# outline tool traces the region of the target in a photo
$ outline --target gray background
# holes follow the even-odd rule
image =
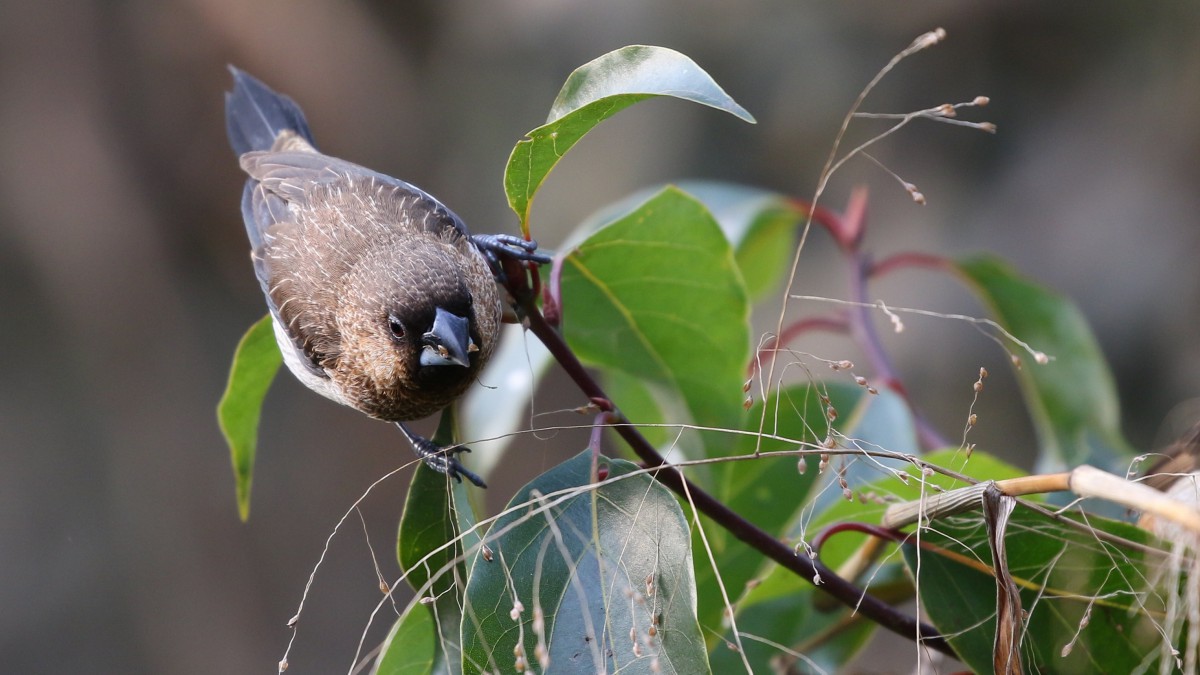
[[[916,208],[890,178],[866,162],[853,163],[831,185],[825,204],[838,207],[858,182],[872,186],[870,249],[914,249],[947,254],[991,250],[1081,303],[1116,371],[1129,438],[1144,448],[1171,434],[1170,412],[1196,394],[1200,344],[1196,322],[1200,144],[1200,6],[1195,3],[1038,2],[606,2],[530,0],[384,2],[196,0],[49,0],[0,6],[0,318],[5,356],[0,394],[0,671],[15,673],[273,673],[305,580],[335,522],[371,481],[409,458],[394,430],[324,401],[281,377],[268,399],[251,522],[237,522],[228,457],[213,416],[233,347],[244,328],[263,313],[237,209],[241,178],[223,136],[224,64],[235,62],[300,100],[324,150],[417,183],[449,203],[478,232],[516,231],[501,190],[500,174],[513,143],[541,121],[564,77],[577,65],[626,43],[660,44],[691,55],[760,120],[753,128],[705,108],[658,100],[623,113],[583,142],[552,176],[535,210],[537,236],[550,248],[592,210],[647,184],[683,177],[720,177],[808,197],[843,112],[876,69],[923,30],[944,26],[950,40],[904,63],[868,101],[867,110],[900,112],[987,94],[994,103],[977,116],[1000,126],[997,137],[925,122],[880,146],[875,155],[925,193],[930,205]],[[962,325],[912,321],[906,334],[886,338],[908,383],[946,435],[957,437],[978,366],[994,371],[973,441],[1028,467],[1031,433],[995,347]],[[315,586],[288,673],[344,672],[378,593],[361,524],[353,516]],[[872,289],[889,302],[949,311],[980,311],[950,280],[912,271]],[[529,441],[487,496],[493,508],[519,483],[583,446],[577,435]],[[371,540],[388,574],[405,474],[384,484],[363,509]],[[801,292],[845,295],[833,247],[818,233],[801,266]],[[906,671],[912,648],[900,643],[874,650],[882,666]],[[836,359],[855,354],[843,341],[824,338],[800,346]]]

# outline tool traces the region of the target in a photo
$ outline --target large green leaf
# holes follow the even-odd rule
[[[735,256],[750,295],[755,300],[761,300],[776,289],[790,268],[797,236],[805,214],[796,201],[784,195],[754,187],[714,181],[681,181],[677,185],[703,203],[710,211],[735,249]]]
[[[1024,278],[1003,261],[991,256],[982,256],[958,262],[959,269],[984,302],[989,306],[998,322],[1034,349],[1046,354],[1050,360],[1043,365],[1011,346],[1024,360],[1018,375],[1041,444],[1040,469],[1046,471],[1088,463],[1108,468],[1124,467],[1133,452],[1121,434],[1118,403],[1114,381],[1098,345],[1082,313],[1071,301]]]
[[[510,205],[520,218],[523,232],[528,233],[528,218],[534,195],[548,174],[567,152],[589,131],[606,119],[635,103],[656,96],[669,96],[695,102],[726,111],[748,122],[754,122],[753,117],[726,94],[715,81],[689,58],[673,50],[659,47],[635,45],[622,48],[604,55],[580,67],[569,76],[554,103],[546,124],[531,131],[514,148],[505,171],[504,184]]]
[[[1022,607],[1028,615],[1021,652],[1024,671],[1029,672],[1153,672],[1165,636],[1159,633],[1166,613],[1168,593],[1149,580],[1161,580],[1167,558],[1151,535],[1133,526],[1092,515],[1085,519],[1072,516],[1053,519],[1019,506],[1009,519],[1006,541],[1008,567],[1020,590]],[[906,544],[903,555],[911,570],[920,562],[919,590],[923,609],[965,662],[979,672],[991,671],[996,617],[996,581],[993,576],[934,551]],[[921,535],[924,544],[991,566],[991,553],[979,512],[938,521]],[[1116,542],[1101,538],[1100,532],[1122,538]],[[1179,646],[1178,634],[1169,638]]]
[[[397,558],[409,584],[425,597],[434,598],[432,603],[412,609],[409,613],[429,613],[437,626],[432,673],[458,673],[461,669],[460,627],[462,619],[461,599],[467,575],[465,560],[478,551],[478,536],[473,534],[459,535],[472,529],[475,520],[464,484],[453,480],[419,462],[407,494],[397,538]],[[434,442],[445,447],[454,443],[452,408],[444,412]],[[403,662],[407,657],[391,655],[390,650],[407,650],[404,640],[391,640],[380,662]]]
[[[749,358],[749,308],[746,291],[727,240],[703,205],[677,189],[668,187],[627,215],[596,232],[565,257],[562,274],[563,324],[564,335],[579,357],[590,365],[621,371],[672,390],[682,397],[695,424],[740,429],[743,414],[741,388]]]
[[[544,636],[551,672],[709,673],[703,640],[695,617],[695,595],[687,522],[672,494],[644,474],[590,488],[591,454],[586,451],[535,479],[515,495],[506,514],[492,525],[485,539],[494,552],[490,563],[476,561],[467,588],[468,615],[463,621],[464,673],[514,672],[514,654],[519,643],[527,661],[535,665],[538,641],[533,618],[539,610],[544,616]],[[626,461],[599,458],[611,478],[633,473],[638,467]]]
[[[263,400],[282,362],[282,357],[275,340],[271,315],[267,315],[252,326],[241,339],[237,348],[226,388],[217,408],[219,425],[230,449],[233,469],[235,476],[237,502],[240,516],[244,522],[248,517],[253,468],[257,444],[257,435]]]

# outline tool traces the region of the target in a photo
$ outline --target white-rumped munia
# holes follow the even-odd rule
[[[231,67],[235,87],[226,96],[227,135],[248,179],[242,196],[242,212],[251,246],[254,269],[266,297],[284,362],[299,380],[322,395],[379,419],[396,423],[428,466],[459,480],[464,476],[481,487],[484,482],[461,466],[454,454],[413,432],[404,422],[425,417],[448,406],[474,381],[492,353],[499,337],[503,295],[496,282],[504,277],[500,256],[544,264],[549,258],[536,252],[536,243],[508,235],[470,235],[461,219],[432,196],[405,182],[318,152],[301,109],[290,99],[275,92],[247,73]]]

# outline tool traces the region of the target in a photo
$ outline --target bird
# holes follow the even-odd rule
[[[472,235],[458,216],[430,194],[406,182],[319,152],[300,106],[244,71],[229,65],[234,87],[225,96],[227,136],[247,178],[240,206],[251,249],[251,260],[271,314],[274,334],[287,368],[307,387],[332,400],[398,426],[420,459],[433,469],[461,482],[463,477],[484,488],[484,481],[463,467],[456,455],[467,447],[445,448],[414,432],[407,423],[433,414],[449,406],[475,381],[497,345],[504,306],[505,259],[538,265],[550,262],[534,241],[511,235]]]

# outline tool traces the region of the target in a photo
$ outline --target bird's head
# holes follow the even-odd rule
[[[498,335],[500,307],[497,290],[485,267],[460,257],[455,248],[430,247],[417,257],[410,249],[403,257],[382,256],[377,263],[368,263],[355,273],[340,304],[338,319],[342,343],[336,369],[346,396],[367,414],[387,420],[407,420],[425,416],[447,405],[470,385],[492,352]]]

